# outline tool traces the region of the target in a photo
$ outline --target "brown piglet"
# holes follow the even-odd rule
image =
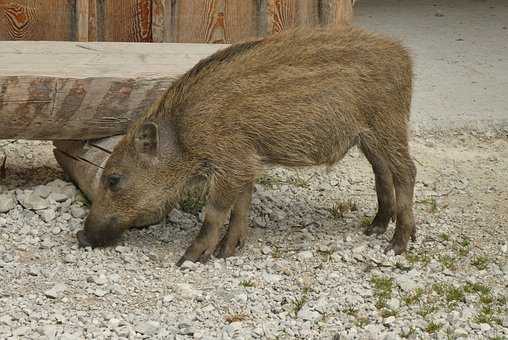
[[[415,225],[413,213],[413,196],[416,172],[408,147],[408,128],[412,89],[412,70],[411,59],[406,49],[391,39],[356,28],[303,28],[277,34],[266,39],[233,45],[218,52],[203,60],[174,82],[162,98],[132,123],[125,137],[114,150],[103,171],[99,189],[83,228],[78,234],[80,245],[103,246],[114,243],[126,229],[141,222],[158,221],[177,203],[183,191],[191,185],[204,185],[207,193],[203,224],[197,236],[179,261],[206,261],[213,254],[219,257],[233,256],[246,239],[253,186],[256,179],[267,166],[299,167],[335,164],[356,144],[372,165],[378,201],[378,211],[370,226],[365,231],[367,235],[384,233],[391,219],[396,221],[395,233],[387,249],[399,254],[406,250],[409,240],[415,238]],[[229,217],[229,227],[221,241],[221,230]]]

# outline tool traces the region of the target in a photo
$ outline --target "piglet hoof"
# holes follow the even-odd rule
[[[209,260],[215,249],[215,247],[212,247],[209,243],[205,242],[194,241],[192,245],[188,248],[184,254],[178,261],[176,264],[179,267],[186,261],[206,263]]]
[[[392,241],[390,241],[390,243],[385,249],[384,253],[386,254],[393,250],[394,254],[396,255],[400,255],[406,251],[407,247],[407,242],[401,241],[403,240],[398,240],[392,239]]]
[[[376,223],[372,223],[365,229],[364,234],[368,236],[375,235],[381,235],[385,233],[387,229],[387,224]]]
[[[77,232],[76,236],[80,247],[90,247],[92,246],[87,237],[84,230],[81,230]]]
[[[241,249],[244,245],[245,241],[244,237],[230,237],[229,234],[226,234],[220,243],[215,255],[218,258],[225,258],[235,256],[237,249]]]

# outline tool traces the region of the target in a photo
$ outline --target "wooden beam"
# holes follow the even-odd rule
[[[172,80],[185,72],[202,59],[226,45],[188,44],[149,44],[103,43],[41,42],[1,42],[0,47],[0,139],[86,140],[116,135],[124,133],[129,122],[165,92]]]

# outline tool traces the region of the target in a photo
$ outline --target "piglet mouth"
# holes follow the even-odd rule
[[[114,245],[120,238],[122,232],[109,232],[106,234],[101,232],[101,235],[91,235],[85,230],[80,230],[76,235],[78,241],[79,247],[90,247],[94,248],[101,247],[105,247]]]

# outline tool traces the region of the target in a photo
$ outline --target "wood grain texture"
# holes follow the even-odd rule
[[[97,41],[98,39],[97,26],[97,1],[95,0],[88,0],[89,5],[88,8],[88,41]]]
[[[151,10],[152,18],[152,42],[164,42],[165,26],[166,0],[152,0],[152,12]]]
[[[121,42],[152,42],[152,0],[97,0],[97,16],[98,20],[97,24],[100,29],[100,34],[98,34],[98,40],[102,41]]]
[[[76,0],[76,6],[77,28],[77,41],[86,42],[89,40],[89,12],[90,0]]]
[[[74,40],[76,39],[75,1],[63,0],[0,0],[0,40],[52,40],[57,41]]]
[[[331,25],[336,26],[351,25],[353,18],[353,2],[350,0],[320,0],[320,12],[319,10],[320,21],[322,25]]]
[[[82,140],[110,136],[124,133],[130,121],[147,108],[166,91],[172,80],[189,69],[201,59],[224,47],[224,45],[182,44],[83,43],[3,42],[0,46],[0,139],[43,139],[48,140],[77,139]]]
[[[92,201],[97,190],[102,172],[103,168],[113,149],[123,136],[115,136],[97,140],[83,141],[59,141],[54,143],[55,147],[54,154],[57,161],[71,179],[81,190],[90,201]]]
[[[231,43],[245,40],[259,36],[258,31],[258,9],[257,0],[246,0],[242,1],[234,0],[166,0],[165,4],[164,25],[164,41],[169,42],[193,42],[216,43]]]

